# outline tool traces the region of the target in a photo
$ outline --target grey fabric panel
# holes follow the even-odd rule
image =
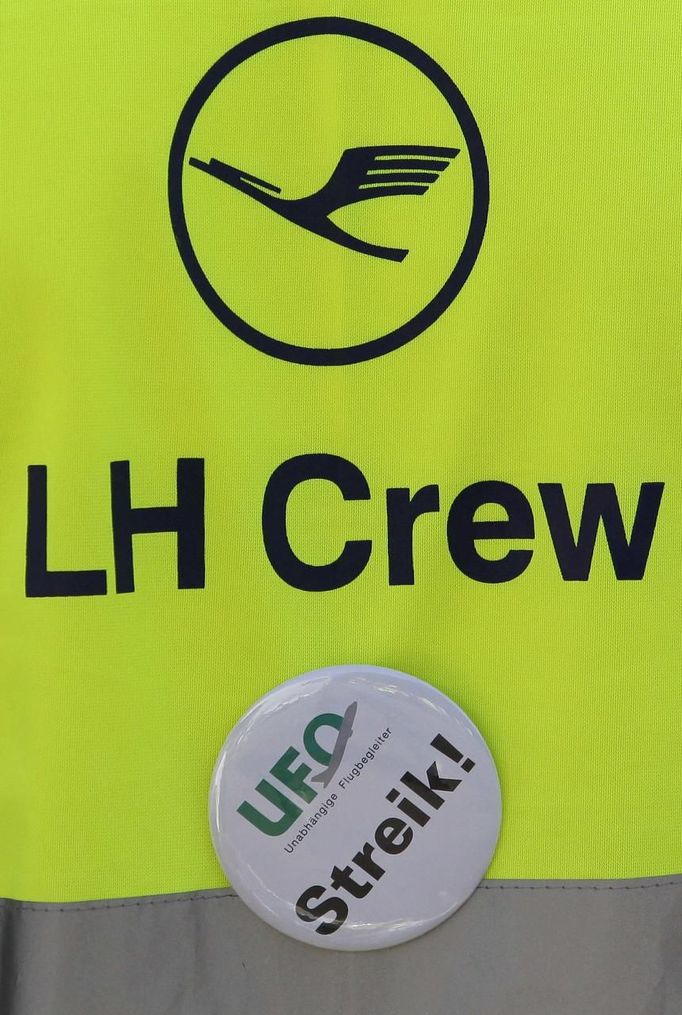
[[[484,882],[465,906],[447,922],[424,937],[389,950],[360,953],[335,953],[307,947],[282,936],[257,919],[230,890],[60,906],[6,901],[1,907],[0,991],[2,1015],[302,1015],[585,1015],[679,1015],[682,1010],[682,876],[638,881],[596,882]]]

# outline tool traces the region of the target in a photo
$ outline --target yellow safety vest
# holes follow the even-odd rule
[[[0,376],[1,627],[0,884],[13,959],[4,985],[11,1012],[186,1013],[275,1011],[272,977],[280,978],[279,1011],[317,1012],[329,976],[333,1011],[510,1013],[673,1012],[680,1002],[679,905],[682,864],[680,724],[679,82],[675,64],[680,18],[675,5],[580,0],[573,4],[308,2],[85,4],[5,0],[0,16],[3,367]],[[469,904],[437,932],[385,956],[318,956],[259,925],[231,894],[211,846],[205,804],[212,766],[226,734],[256,699],[290,677],[318,667],[360,661],[411,672],[456,700],[482,731],[500,769],[504,811],[502,834],[487,879]]]

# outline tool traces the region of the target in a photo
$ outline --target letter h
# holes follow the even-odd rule
[[[130,461],[111,462],[111,497],[116,583],[116,592],[131,592],[135,590],[134,577],[132,535],[140,533],[177,532],[177,558],[178,588],[203,588],[205,584],[204,481],[204,459],[182,458],[177,460],[177,505],[167,507],[131,507]]]

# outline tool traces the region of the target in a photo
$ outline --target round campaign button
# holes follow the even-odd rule
[[[476,888],[489,865],[498,838],[501,816],[500,788],[494,762],[479,731],[455,703],[427,683],[395,670],[350,664],[317,670],[287,681],[258,701],[240,720],[225,741],[214,770],[210,792],[210,823],[215,848],[225,873],[245,903],[267,923],[294,938],[319,947],[347,950],[367,950],[395,945],[425,933],[456,911]]]

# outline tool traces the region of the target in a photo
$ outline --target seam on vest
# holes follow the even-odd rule
[[[223,893],[192,895],[183,895],[178,897],[129,900],[122,902],[95,902],[84,905],[72,904],[41,904],[8,899],[0,900],[0,908],[17,909],[29,912],[59,912],[63,913],[99,910],[107,910],[204,901],[227,898],[238,900],[237,894],[231,890]]]
[[[6,909],[45,913],[56,912],[63,913],[143,907],[225,899],[238,900],[238,896],[235,891],[228,890],[213,894],[201,894],[181,895],[177,897],[130,900],[119,902],[95,902],[84,905],[72,904],[46,904],[26,902],[20,900],[4,899],[0,900],[0,909]],[[626,891],[656,889],[666,887],[682,888],[682,879],[667,881],[652,882],[630,885],[590,885],[548,884],[531,885],[513,884],[480,884],[476,890],[529,891],[584,891],[588,892],[611,891]]]
[[[621,891],[642,890],[665,887],[682,887],[682,881],[676,880],[670,881],[656,882],[632,885],[572,885],[568,884],[552,885],[547,884],[535,885],[492,885],[480,884],[477,889],[489,890],[544,891],[550,890],[567,891]]]

